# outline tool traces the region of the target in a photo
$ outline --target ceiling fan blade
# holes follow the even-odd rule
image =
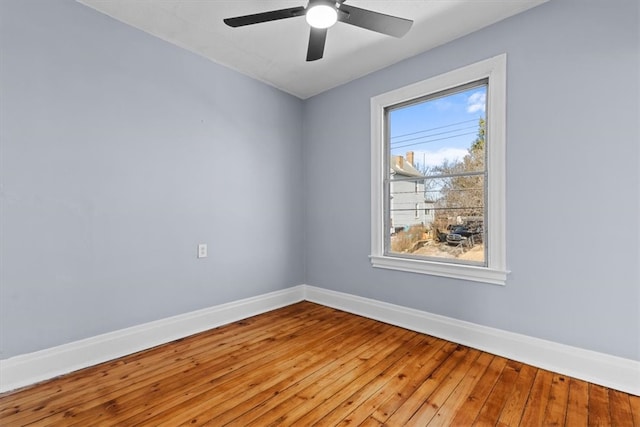
[[[338,13],[338,20],[345,23],[384,34],[400,38],[406,34],[413,24],[412,20],[402,18],[384,14],[344,4],[341,4],[339,10],[347,13]]]
[[[322,29],[310,27],[310,34],[307,55],[306,61],[314,61],[322,58],[324,50],[327,32],[326,28]]]
[[[226,25],[233,27],[237,27],[249,25],[271,21],[290,18],[305,15],[305,8],[301,6],[291,8],[276,10],[260,13],[242,16],[227,18],[223,20]]]

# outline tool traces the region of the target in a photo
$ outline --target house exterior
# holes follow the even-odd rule
[[[390,173],[390,227],[392,233],[408,228],[414,225],[423,225],[429,227],[434,220],[435,216],[434,209],[434,203],[429,201],[425,197],[425,192],[424,175],[417,170],[414,165],[414,152],[407,152],[406,157],[399,155],[392,156],[392,161]],[[396,179],[408,179],[400,181]]]

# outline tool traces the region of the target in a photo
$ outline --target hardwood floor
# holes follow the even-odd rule
[[[308,425],[331,426],[562,426],[640,426],[640,397],[627,394],[543,370],[439,339],[307,302],[303,302],[74,373],[21,390],[0,395],[0,426],[175,426],[182,425],[233,426]]]

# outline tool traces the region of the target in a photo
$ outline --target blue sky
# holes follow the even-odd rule
[[[479,86],[461,92],[396,109],[390,112],[389,118],[391,137],[391,154],[396,155],[405,155],[407,151],[413,151],[415,163],[430,166],[440,165],[446,159],[453,161],[459,160],[467,154],[467,150],[476,138],[479,118],[486,118],[486,86]]]

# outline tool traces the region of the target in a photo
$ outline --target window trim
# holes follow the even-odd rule
[[[373,267],[433,275],[493,284],[504,285],[507,277],[506,262],[505,212],[506,196],[506,53],[475,63],[371,98],[371,251],[370,260]],[[385,255],[384,212],[385,142],[386,126],[384,118],[386,108],[430,94],[453,88],[482,79],[488,79],[487,108],[487,186],[487,267]]]

